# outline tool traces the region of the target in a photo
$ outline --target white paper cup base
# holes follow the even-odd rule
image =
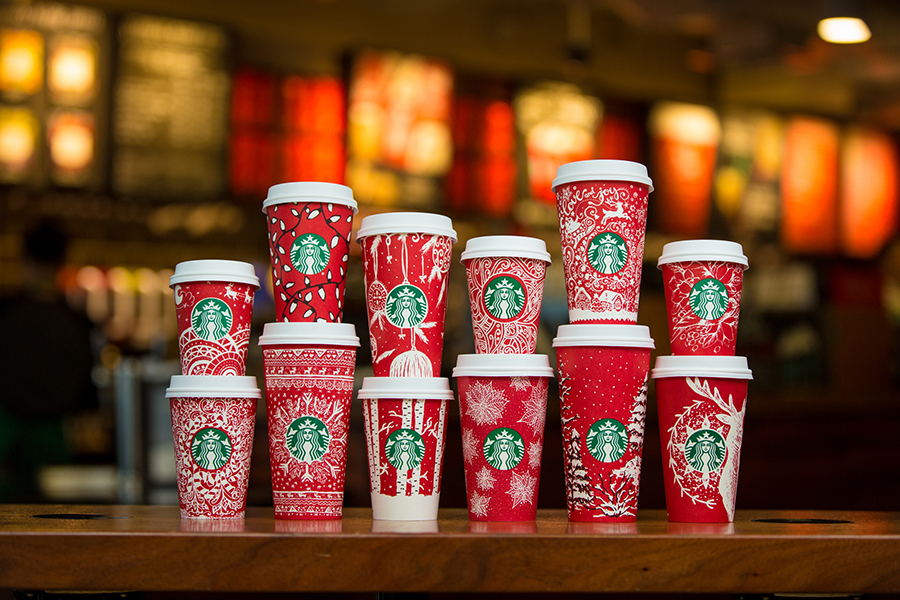
[[[426,521],[435,520],[437,517],[440,493],[429,496],[393,496],[377,493],[371,493],[371,498],[373,510],[373,519],[378,520],[411,521]]]

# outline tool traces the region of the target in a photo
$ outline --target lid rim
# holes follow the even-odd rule
[[[657,267],[661,269],[662,265],[680,262],[715,261],[736,263],[744,266],[745,271],[749,266],[749,261],[740,243],[729,240],[711,239],[693,239],[691,240],[680,240],[668,243],[663,246],[662,252],[657,261]]]
[[[294,345],[326,345],[350,347],[356,348],[360,346],[360,340],[356,333],[355,325],[348,323],[305,322],[271,322],[265,324],[262,333],[257,342],[257,346]]]
[[[552,340],[552,347],[615,347],[655,349],[655,342],[651,336],[649,327],[643,325],[629,324],[568,324],[559,326],[556,337]]]
[[[183,261],[176,264],[175,269],[169,280],[169,287],[183,283],[208,281],[242,283],[260,287],[260,282],[251,263],[224,259],[200,259],[198,260]]]
[[[455,396],[449,386],[449,379],[440,377],[430,378],[375,377],[374,377],[364,377],[362,386],[357,395],[359,399],[409,399],[432,400],[455,400]]]
[[[170,378],[170,383],[165,392],[165,398],[252,398],[259,399],[263,396],[254,376],[236,376],[174,375]]]
[[[380,213],[369,215],[362,219],[355,238],[358,242],[362,238],[377,235],[404,234],[402,233],[412,234],[416,233],[449,237],[455,242],[458,238],[451,219],[446,215],[435,213],[397,211]]]
[[[559,167],[556,175],[551,184],[551,188],[554,192],[558,186],[581,181],[620,181],[643,184],[649,186],[648,194],[654,190],[652,181],[644,164],[631,161],[608,159],[595,159],[591,160],[576,161],[564,164]]]
[[[262,211],[265,215],[267,208],[277,205],[293,203],[297,200],[309,199],[325,204],[337,204],[351,207],[354,213],[358,212],[358,204],[353,197],[352,189],[344,185],[331,182],[303,181],[296,182],[283,182],[269,187],[266,198],[262,205]]]
[[[653,379],[684,377],[695,377],[752,380],[752,372],[749,368],[746,357],[729,355],[667,355],[657,357],[654,367],[650,374]]]
[[[550,365],[549,356],[542,354],[460,354],[457,359],[457,363],[452,372],[452,377],[554,377],[555,373]]]

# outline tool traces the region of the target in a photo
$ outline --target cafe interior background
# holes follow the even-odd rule
[[[250,4],[216,0],[86,0],[80,4],[11,2],[0,9],[0,501],[177,503],[165,385],[177,368],[173,299],[167,281],[177,261],[213,257],[250,261],[268,283],[268,260],[261,204],[269,184],[315,179],[350,185],[364,215],[393,209],[448,213],[457,230],[443,370],[447,376],[457,354],[473,351],[464,273],[457,259],[468,237],[510,233],[542,237],[551,251],[538,351],[552,355],[549,340],[567,317],[555,206],[550,184],[558,164],[592,157],[636,160],[648,164],[656,189],[651,196],[639,322],[650,326],[660,355],[668,352],[664,302],[656,258],[666,241],[702,237],[739,240],[750,259],[737,348],[753,369],[737,508],[894,509],[900,496],[900,392],[900,242],[897,237],[900,126],[900,4],[888,1],[860,4],[872,40],[856,45],[828,43],[816,31],[829,1],[495,0],[462,3],[449,0],[270,0]],[[540,496],[543,508],[565,506],[558,405],[552,388]],[[361,339],[356,384],[371,371],[358,244],[353,243],[345,320],[356,324]],[[640,506],[664,507],[658,433],[651,393]],[[368,505],[361,413],[353,410],[346,505]],[[465,506],[458,419],[450,424],[442,507]],[[268,453],[261,403],[250,483],[250,505],[270,503]],[[253,340],[274,314],[270,283],[256,295]],[[261,377],[260,349],[252,342],[247,373]],[[23,319],[2,307],[33,300]]]

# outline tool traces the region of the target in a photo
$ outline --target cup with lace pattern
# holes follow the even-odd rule
[[[356,354],[359,341],[353,324],[316,322],[310,323],[275,322],[266,324],[258,343],[262,349],[266,391],[266,406],[274,512],[276,519],[305,520],[340,519],[342,512],[349,428]]]
[[[452,248],[457,236],[448,217],[428,213],[396,212],[371,215],[362,220],[357,239],[361,245],[367,309],[374,375],[378,377],[400,377],[423,378],[439,376],[443,346],[448,280]]]
[[[556,194],[569,316],[571,323],[610,323],[633,324],[637,321],[640,283],[645,241],[648,194],[654,190],[645,166],[635,162],[616,160],[587,160],[560,165],[552,187]]]
[[[172,377],[166,393],[170,406],[180,511],[183,518],[230,519],[244,517],[257,402],[261,395],[254,377],[242,376],[189,376],[180,375]]]
[[[169,281],[174,293],[181,371],[183,375],[240,376],[245,374],[247,352],[249,341],[254,295],[260,284],[251,263],[227,260],[193,260],[178,263]]]
[[[286,322],[341,322],[343,317],[345,286],[349,256],[349,242],[353,216],[358,210],[350,187],[326,182],[290,182],[271,186],[262,209],[266,217],[275,302],[276,320]]]
[[[640,325],[574,324],[560,326],[553,344],[557,354],[568,517],[572,522],[632,522],[636,520],[647,400],[647,379],[653,342],[648,328]]]
[[[662,271],[672,354],[680,355],[734,355],[735,351],[742,291],[743,273],[750,265],[739,243],[722,240],[686,240],[666,243],[657,264]]]
[[[461,258],[466,269],[476,353],[530,354],[535,352],[546,268],[551,258],[542,239],[523,236],[500,235],[477,237],[469,240]]]

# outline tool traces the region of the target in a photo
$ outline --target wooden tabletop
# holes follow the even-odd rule
[[[244,521],[181,520],[175,507],[121,506],[6,506],[0,506],[0,588],[17,589],[256,591],[434,591],[735,593],[802,592],[900,592],[900,513],[796,511],[739,511],[734,525],[667,524],[663,511],[641,511],[637,524],[568,524],[563,510],[540,511],[535,523],[470,523],[462,509],[444,509],[438,522],[372,522],[369,509],[346,509],[343,521],[274,521],[271,508],[250,508]],[[777,522],[787,519],[842,521],[805,523]]]

